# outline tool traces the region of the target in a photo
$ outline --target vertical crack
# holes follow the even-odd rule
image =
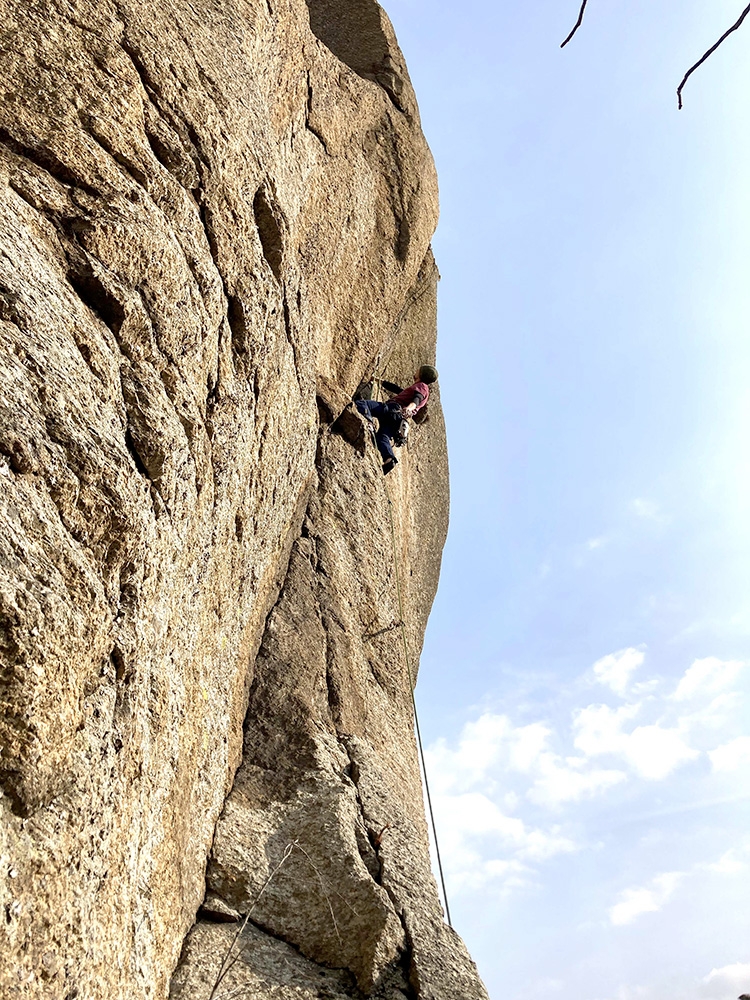
[[[359,788],[361,772],[352,739],[344,734],[337,733],[338,742],[345,751],[349,759],[348,775],[355,788],[358,808],[367,839],[365,844],[356,830],[358,846],[363,862],[377,884],[386,892],[404,932],[405,947],[400,963],[406,989],[406,996],[411,1000],[419,1000],[420,988],[417,969],[414,959],[414,943],[402,904],[383,876],[383,863],[381,855],[381,846],[384,838],[393,827],[389,822],[380,828],[368,815]]]
[[[276,280],[281,284],[282,278],[283,248],[283,240],[280,226],[272,209],[265,188],[261,186],[256,193],[253,202],[253,210],[263,254]]]
[[[327,143],[323,135],[315,127],[310,124],[310,120],[313,112],[312,106],[313,98],[313,91],[310,72],[308,69],[307,76],[307,96],[305,120],[305,128],[315,136],[322,145],[326,154],[330,155]]]

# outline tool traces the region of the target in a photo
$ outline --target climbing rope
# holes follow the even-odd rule
[[[409,687],[414,716],[419,755],[434,842],[443,897],[448,925],[452,928],[451,918],[435,818],[427,772],[425,756],[414,690],[415,686],[408,646],[404,609],[401,589],[393,507],[387,485],[384,483],[386,497],[388,505],[393,561],[399,610],[399,622],[409,683]],[[373,386],[375,398],[380,399],[382,378],[385,368],[380,375],[373,377]]]
[[[384,483],[388,506],[393,554],[393,559],[402,639],[407,670],[419,753],[436,853],[441,884],[448,925],[452,928],[452,924],[434,813],[427,773],[425,757],[414,690],[415,686],[411,665],[406,632],[406,621],[401,590],[395,528],[393,513],[393,507],[387,485]]]

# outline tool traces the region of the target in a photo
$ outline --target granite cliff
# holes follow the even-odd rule
[[[437,580],[447,521],[447,457],[438,397],[387,481],[350,401],[360,381],[378,371],[407,382],[418,363],[434,360],[436,270],[429,246],[437,217],[437,181],[404,62],[385,12],[372,0],[0,0],[0,566],[0,992],[4,998],[207,1000],[241,919],[248,916],[239,955],[216,996],[478,1000],[487,997],[461,941],[445,924],[430,869],[402,626],[416,662]],[[395,596],[395,564],[401,568],[403,620]]]

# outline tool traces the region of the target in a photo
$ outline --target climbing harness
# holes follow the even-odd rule
[[[425,757],[414,690],[415,686],[411,667],[406,630],[406,622],[401,589],[392,501],[388,491],[387,484],[384,483],[388,506],[392,545],[394,569],[402,639],[412,705],[420,760],[434,841],[437,860],[448,925],[452,928],[452,924],[434,813],[427,773]]]
[[[403,413],[403,407],[392,400],[385,403],[385,408],[388,414],[387,422],[390,426],[389,432],[395,447],[399,447],[403,446],[408,438],[409,428],[408,422]]]
[[[392,428],[391,437],[394,447],[403,447],[407,442],[410,429],[409,422],[404,416],[402,406],[392,400],[385,403],[385,407],[389,412]],[[375,397],[379,402],[380,389],[383,379],[374,376],[371,382],[363,384],[370,387],[369,391],[375,393]],[[371,418],[367,417],[373,431],[373,440],[377,443]]]
[[[396,432],[392,437],[394,447],[402,447],[407,443],[409,432],[409,426],[408,422],[405,418],[401,417]]]

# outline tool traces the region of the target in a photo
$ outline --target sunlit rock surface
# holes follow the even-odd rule
[[[438,395],[388,480],[348,401],[361,380],[377,372],[407,383],[419,363],[434,361],[436,270],[429,247],[437,216],[437,184],[408,76],[387,17],[373,0],[0,2],[0,329],[3,390],[0,405],[0,995],[71,1000],[208,999],[240,916],[250,919],[221,990],[243,997],[486,997],[462,943],[445,924],[430,870],[401,624],[404,620],[414,672],[437,579],[447,520],[447,462]],[[403,587],[403,613],[396,596],[394,544]]]

